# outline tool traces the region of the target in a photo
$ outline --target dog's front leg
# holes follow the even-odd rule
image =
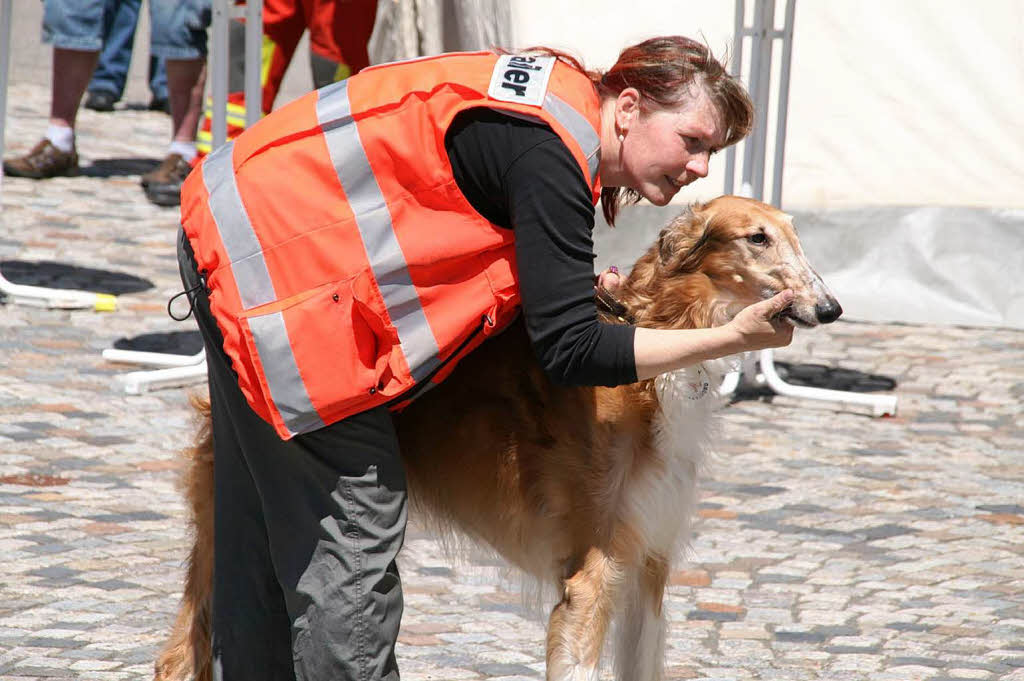
[[[666,622],[663,610],[663,600],[670,567],[666,561],[657,557],[648,557],[644,566],[626,578],[627,588],[623,588],[623,613],[618,625],[615,658],[616,681],[661,681],[663,675]]]
[[[565,579],[563,597],[550,616],[547,638],[547,681],[591,681],[597,678],[600,655],[616,601],[616,596],[623,572],[621,563],[598,548],[592,546],[577,563],[578,569]]]

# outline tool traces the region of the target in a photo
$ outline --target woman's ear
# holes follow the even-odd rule
[[[628,132],[629,128],[639,115],[640,111],[640,102],[641,96],[639,92],[636,88],[629,87],[621,91],[616,98],[615,117],[616,126],[620,134],[624,134]]]

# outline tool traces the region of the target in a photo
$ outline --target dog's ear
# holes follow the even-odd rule
[[[709,241],[709,217],[701,212],[702,205],[696,204],[687,208],[659,234],[659,260],[661,265],[677,273],[686,273],[694,271],[698,268],[706,252]]]
[[[669,264],[676,250],[675,248],[677,239],[673,239],[674,232],[671,224],[660,231],[658,242],[659,263],[664,266]]]
[[[688,206],[660,232],[658,243],[659,261],[664,266],[668,266],[680,253],[684,246],[689,230],[688,228],[695,218],[695,214],[691,206]]]

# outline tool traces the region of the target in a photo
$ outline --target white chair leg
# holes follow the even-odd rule
[[[779,395],[819,400],[832,401],[871,407],[873,415],[877,417],[888,415],[895,415],[897,406],[897,398],[892,395],[880,395],[850,392],[795,385],[787,383],[779,376],[775,369],[772,349],[761,350],[760,357],[760,365],[761,373],[768,387]]]
[[[117,376],[117,381],[122,384],[126,393],[131,394],[142,394],[154,389],[191,385],[205,379],[207,372],[207,365],[204,359],[201,363],[191,366],[177,367],[155,370],[131,372]]]
[[[111,362],[128,363],[168,368],[173,367],[183,367],[197,365],[205,361],[205,351],[201,350],[193,355],[182,355],[166,353],[124,350],[111,348],[103,350],[102,354],[103,358]]]
[[[11,303],[56,309],[86,309],[91,308],[97,311],[112,311],[116,309],[116,296],[112,295],[85,291],[49,288],[16,284],[9,281],[0,272],[0,291]]]

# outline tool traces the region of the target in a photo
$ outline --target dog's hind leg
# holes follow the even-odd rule
[[[573,567],[573,573],[564,580],[564,596],[550,616],[547,638],[547,681],[591,681],[596,679],[602,647],[617,600],[617,593],[623,572],[621,563],[600,549],[592,546]]]
[[[188,460],[183,482],[183,491],[190,504],[191,522],[194,531],[192,548],[189,556],[182,602],[169,639],[159,654],[155,666],[154,681],[212,681],[211,624],[212,586],[214,550],[214,519],[213,515],[214,483],[214,471],[212,441],[209,425],[208,409],[197,403],[196,408],[206,413],[195,447],[186,452]]]
[[[663,674],[666,622],[663,610],[663,599],[669,571],[667,561],[656,557],[648,557],[644,566],[627,578],[628,588],[623,589],[623,611],[618,623],[615,656],[615,678],[619,681],[661,681]]]

